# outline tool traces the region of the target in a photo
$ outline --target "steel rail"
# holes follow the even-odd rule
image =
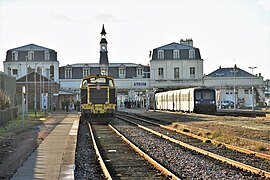
[[[211,141],[212,144],[219,144],[229,149],[237,151],[243,153],[256,156],[257,157],[268,160],[270,160],[270,155],[265,154],[257,152],[243,148],[232,145],[231,145],[214,140],[210,140],[210,139],[199,136],[191,133],[182,131],[174,128],[162,125],[160,125],[160,127],[165,129],[179,133],[185,135],[198,139],[204,141],[208,140]]]
[[[93,147],[94,145],[95,152],[99,162],[104,175],[107,180],[112,180],[112,178],[104,162],[97,146],[93,132],[92,128],[89,122],[88,121],[88,125],[90,130],[91,137],[93,142]]]
[[[113,126],[109,124],[109,127],[126,143],[131,147],[139,154],[151,164],[158,170],[162,173],[166,175],[168,177],[173,180],[179,180],[179,178],[163,166],[157,162],[155,160],[145,153],[134,144],[130,141],[122,134],[115,128]]]
[[[163,134],[146,127],[130,121],[123,118],[120,118],[138,126],[139,127],[145,130],[162,138],[166,139],[179,145],[188,149],[195,151],[199,153],[213,158],[222,162],[224,162],[230,165],[250,172],[264,177],[266,178],[270,178],[270,172],[265,171],[258,168],[253,167],[249,165],[244,164],[234,160],[221,156],[208,151],[202,149],[191,145],[175,139]],[[187,132],[182,132],[185,133]],[[136,119],[138,119],[137,117]],[[161,124],[160,126],[162,126]],[[164,127],[166,127],[165,125]]]
[[[254,155],[255,156],[263,159],[270,160],[270,155],[265,154],[257,152],[243,148],[228,144],[206,138],[200,136],[187,132],[182,131],[171,127],[162,125],[157,123],[142,119],[137,117],[133,117],[129,115],[124,115],[131,118],[135,118],[142,121],[159,126],[160,127],[178,133],[195,138],[200,140],[204,142],[205,141],[209,141],[213,144],[217,145],[221,145],[229,149],[233,150],[246,154],[250,155]]]
[[[137,126],[160,137],[168,140],[175,143],[180,145],[181,146],[205,155],[213,158],[226,163],[233,166],[237,167],[237,168],[245,170],[259,175],[268,178],[270,178],[270,172],[265,171],[258,168],[253,167],[249,165],[244,164],[228,158],[221,156],[205,150],[199,148],[188,144],[170,137],[166,135],[162,134],[151,129],[143,126],[141,125],[139,125]]]

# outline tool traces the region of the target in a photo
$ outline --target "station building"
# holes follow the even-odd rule
[[[28,105],[30,109],[36,108],[34,109],[45,110],[52,105],[53,101],[57,101],[59,86],[59,63],[57,59],[57,53],[55,50],[34,44],[30,44],[11,49],[6,52],[6,58],[4,62],[4,72],[8,75],[12,77],[16,78],[16,88],[17,100],[19,104],[21,103],[22,87],[28,87],[25,91],[29,96],[29,100]]]
[[[80,85],[82,77],[92,74],[100,74],[112,76],[115,80],[117,91],[117,97],[118,107],[123,107],[126,100],[129,101],[136,107],[145,107],[148,102],[150,94],[159,91],[201,86],[214,87],[217,91],[218,101],[231,100],[244,106],[251,106],[253,98],[255,106],[260,105],[264,100],[263,76],[256,76],[245,71],[236,66],[231,68],[219,68],[208,75],[204,75],[203,68],[203,61],[199,48],[193,46],[193,39],[180,39],[180,42],[174,42],[152,49],[150,56],[150,63],[146,65],[134,63],[109,63],[108,44],[106,37],[107,34],[103,25],[101,33],[99,62],[95,63],[80,63],[70,64],[59,67],[59,63],[57,59],[57,54],[55,50],[32,44],[8,50],[6,58],[4,62],[4,72],[9,75],[14,77],[22,83],[25,79],[26,72],[36,76],[33,71],[40,75],[39,81],[45,79],[45,86],[53,85],[55,91],[50,91],[49,87],[45,88],[52,104],[52,100],[57,99],[57,108],[63,108],[63,102],[67,99],[74,103],[80,100]],[[45,89],[41,84],[40,88]],[[253,88],[253,96],[252,93],[252,86]]]
[[[144,106],[146,90],[150,88],[149,77],[150,67],[146,65],[139,64],[133,63],[109,63],[108,52],[108,43],[106,38],[106,34],[107,34],[103,25],[101,33],[100,48],[100,57],[99,62],[95,63],[80,63],[63,66],[59,68],[59,81],[61,89],[60,93],[61,101],[66,101],[64,100],[69,99],[72,101],[76,101],[80,99],[80,84],[83,77],[92,74],[99,74],[112,76],[115,80],[115,82],[117,89],[117,101],[119,107],[123,107],[126,100],[133,102],[138,106]]]
[[[265,97],[264,93],[263,78],[260,74],[254,75],[241,69],[235,65],[234,67],[222,68],[221,66],[216,70],[209,74],[204,77],[204,85],[208,87],[214,87],[217,92],[217,99],[218,103],[229,100],[236,103],[238,107],[243,108],[241,107],[263,106]]]

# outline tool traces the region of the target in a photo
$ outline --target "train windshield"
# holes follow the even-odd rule
[[[106,82],[106,78],[94,77],[92,78],[90,78],[89,81],[90,84],[105,84]]]
[[[213,91],[197,91],[195,94],[196,100],[203,99],[208,100],[212,100],[216,97],[214,97],[215,95]]]
[[[93,85],[97,86],[95,85],[105,86],[114,87],[114,83],[113,79],[101,77],[91,77],[91,78],[83,80],[82,85],[82,87],[87,87],[87,85]]]

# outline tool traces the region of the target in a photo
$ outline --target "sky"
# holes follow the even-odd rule
[[[251,73],[250,67],[258,67],[252,71],[256,74],[261,73],[265,80],[270,78],[270,0],[145,0],[123,0],[119,1],[111,0],[36,0],[0,0],[0,71],[3,71],[3,63],[5,59],[7,50],[33,43],[57,51],[58,59],[60,66],[78,63],[99,63],[99,51],[100,33],[104,23],[107,34],[109,63],[134,63],[146,65],[150,63],[149,52],[155,48],[185,39],[192,38],[194,46],[200,49],[201,57],[204,61],[204,74],[209,74],[220,67],[233,67],[235,63],[239,68]]]

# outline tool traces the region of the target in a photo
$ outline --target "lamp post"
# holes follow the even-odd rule
[[[253,80],[253,76],[252,78],[252,111],[254,111],[254,91]],[[251,67],[247,67],[250,68],[252,71],[252,76],[253,74],[253,69],[254,69],[258,68],[253,66]]]
[[[221,109],[221,102],[222,88],[221,81],[221,77],[222,75],[223,77],[224,73],[216,73],[216,74],[219,78],[220,85],[220,89],[219,102],[219,109]]]

